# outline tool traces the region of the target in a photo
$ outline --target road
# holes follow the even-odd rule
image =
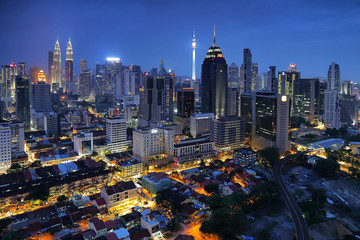
[[[299,156],[305,152],[300,152],[295,154],[287,156],[276,163],[273,169],[273,172],[275,180],[279,187],[280,192],[292,216],[293,220],[295,224],[297,237],[298,240],[311,240],[308,227],[306,222],[302,215],[302,213],[292,195],[287,188],[283,180],[281,172],[282,167],[287,161]]]

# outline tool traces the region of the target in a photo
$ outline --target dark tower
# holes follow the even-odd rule
[[[16,82],[16,112],[18,120],[24,122],[24,126],[25,130],[29,130],[30,128],[30,83],[28,79],[25,79],[21,77],[17,77]]]
[[[227,88],[228,84],[227,73],[228,66],[224,57],[220,49],[220,47],[216,46],[215,35],[215,27],[214,29],[214,39],[213,46],[210,47],[207,53],[207,55],[202,64],[201,83],[202,96],[201,109],[203,113],[214,113],[216,117],[227,116]]]

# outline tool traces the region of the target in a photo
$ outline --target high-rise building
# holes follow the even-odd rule
[[[122,141],[126,141],[127,137],[126,130],[127,128],[126,123],[126,119],[120,118],[106,118],[106,141],[109,143],[119,142]]]
[[[243,71],[244,92],[251,92],[252,88],[252,56],[251,52],[249,48],[245,48],[243,51],[243,65],[242,63]]]
[[[236,116],[225,116],[227,117],[222,117],[215,119],[211,122],[211,135],[210,139],[215,142],[215,149],[222,152],[231,151],[243,147],[244,142],[245,138],[245,124],[244,120],[240,117]]]
[[[73,63],[73,51],[71,42],[69,37],[69,41],[67,45],[66,55],[65,66],[65,90],[67,94],[71,93],[70,85],[72,84],[74,80]]]
[[[275,93],[266,91],[262,91],[258,92],[254,92],[252,102],[252,139],[251,144],[253,149],[260,150],[269,147],[278,147],[280,154],[282,154],[290,149],[289,141],[288,137],[289,133],[290,115],[290,105],[291,99],[285,95],[276,95]]]
[[[54,56],[53,60],[54,70],[52,74],[52,83],[53,83],[55,87],[54,89],[56,90],[61,87],[64,87],[62,86],[61,75],[61,54],[60,45],[58,39],[57,40],[55,46],[54,52]]]
[[[353,95],[354,89],[353,82],[351,81],[343,81],[341,85],[341,94],[349,95]]]
[[[288,68],[288,72],[297,72],[298,71],[296,65],[297,64],[291,63],[290,63]]]
[[[193,85],[196,79],[196,75],[195,71],[196,66],[195,61],[195,50],[197,46],[195,35],[195,29],[193,32],[192,47],[193,51],[192,62],[192,80],[190,86],[192,89],[193,87]]]
[[[287,72],[283,71],[278,73],[278,94],[285,95],[289,95],[287,96],[293,97],[294,89],[294,84],[296,80],[300,78],[300,72],[294,72],[296,71],[291,72]]]
[[[228,101],[228,106],[227,115],[230,116],[238,116],[239,114],[239,107],[240,101],[239,88],[228,88],[228,98],[227,103]]]
[[[1,100],[5,102],[5,109],[7,110],[13,105],[11,104],[15,102],[15,90],[17,71],[17,67],[13,62],[9,65],[2,65],[1,70],[1,96]]]
[[[201,98],[201,111],[205,113],[214,113],[216,117],[227,116],[227,94],[228,80],[227,76],[228,66],[222,52],[221,51],[220,47],[216,46],[215,33],[215,28],[214,30],[214,36],[213,45],[209,49],[205,58],[202,65],[201,80],[202,97]]]
[[[160,66],[159,71],[154,67],[150,72],[146,74],[144,81],[144,88],[141,92],[140,101],[139,124],[141,126],[168,126],[174,124],[174,110],[173,95],[174,79],[165,69],[163,60],[160,60]]]
[[[131,96],[135,95],[135,72],[134,72],[127,68],[127,69],[124,70],[123,75],[123,81],[124,85],[123,90],[122,97],[127,96]]]
[[[328,75],[327,90],[325,90],[325,95],[324,100],[325,98],[324,111],[324,122],[327,127],[339,128],[341,124],[340,121],[339,94],[341,90],[340,73],[339,65],[334,63],[332,63],[329,68]]]
[[[24,123],[22,122],[16,121],[12,121],[10,122],[11,136],[11,151],[12,153],[19,152],[24,152],[24,143],[25,139],[24,128]]]
[[[1,122],[0,125],[0,143],[1,147],[0,156],[0,173],[5,173],[8,168],[10,168],[11,164],[11,130],[9,122]]]
[[[54,113],[55,112],[51,112],[44,115],[44,126],[45,132],[47,136],[58,136],[60,131],[60,119],[58,118],[58,114]]]
[[[128,66],[129,70],[135,73],[135,95],[139,95],[139,90],[143,83],[143,74],[141,70],[141,67],[137,65],[132,65]]]
[[[54,76],[52,76],[56,73],[53,73],[54,69],[54,52],[52,51],[48,51],[48,81],[47,83],[51,85],[54,80],[53,79]]]
[[[239,88],[239,67],[234,63],[233,63],[229,66],[228,71],[228,87],[235,88]]]
[[[30,84],[29,79],[26,79],[21,77],[17,77],[16,82],[16,109],[17,119],[22,122],[24,122],[25,131],[30,129]]]
[[[269,91],[276,93],[278,92],[278,80],[276,76],[276,66],[270,66],[267,71],[267,75],[266,78],[267,78],[266,82],[267,82],[266,86],[266,90]]]
[[[258,63],[252,63],[251,72],[252,70],[251,80],[252,86],[251,84],[251,89],[252,91],[256,91],[260,90],[258,84],[259,86],[258,81]]]
[[[105,66],[105,70],[104,87],[103,85],[104,90],[104,94],[116,96],[116,99],[121,99],[119,93],[123,92],[122,69],[122,64],[120,60],[120,58],[115,58],[111,57],[106,59]]]
[[[174,153],[174,130],[169,128],[139,128],[133,131],[133,152],[134,156],[141,159],[145,165],[149,166],[153,166],[167,163],[173,159]]]
[[[88,71],[87,70],[87,60],[85,59],[81,59],[80,62],[80,73]]]
[[[27,76],[27,72],[26,63],[24,62],[19,62],[18,65],[18,76],[22,77],[26,77]]]
[[[311,122],[319,120],[320,108],[320,81],[317,77],[312,79],[297,79],[294,84],[294,90],[293,103],[292,116],[297,116],[302,117],[308,121],[312,121]]]
[[[86,98],[90,96],[91,94],[91,73],[87,71],[84,71],[80,73],[79,82],[79,93],[81,97]]]
[[[52,111],[51,104],[50,89],[50,85],[40,81],[35,84],[32,85],[31,92],[31,108],[38,112],[45,112]]]
[[[177,95],[177,116],[189,118],[192,113],[194,113],[194,107],[195,95],[194,88],[182,88],[178,90]]]
[[[190,133],[193,138],[197,138],[203,136],[209,136],[210,134],[210,130],[211,122],[212,122],[214,118],[214,114],[212,113],[192,113],[190,117]]]
[[[341,94],[339,103],[340,113],[340,118],[341,126],[344,127],[349,128],[349,127],[357,130],[358,128],[358,108],[359,102],[356,97],[357,96],[348,94],[349,95],[343,94]]]
[[[253,105],[252,103],[253,97],[251,92],[243,92],[242,94],[241,92],[240,107],[240,116],[244,119],[245,123],[245,135],[247,138],[250,137],[250,136],[252,132],[252,109]]]
[[[31,84],[33,84],[37,82],[38,80],[38,76],[39,70],[38,66],[31,66],[30,69],[30,78]]]
[[[328,72],[328,83],[327,88],[329,89],[333,89],[340,93],[341,89],[340,74],[340,72],[339,65],[333,62],[330,66]]]
[[[78,153],[80,157],[84,156],[85,155],[89,155],[93,153],[94,146],[93,141],[93,133],[91,132],[83,132],[73,135],[74,149],[74,151]]]

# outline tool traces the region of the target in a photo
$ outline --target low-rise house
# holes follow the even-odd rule
[[[138,197],[138,193],[137,188],[134,183],[135,182],[130,181],[126,182],[118,182],[117,184],[110,186],[101,188],[101,197],[105,200],[108,209],[115,208],[119,210],[127,210],[133,207],[134,207]]]

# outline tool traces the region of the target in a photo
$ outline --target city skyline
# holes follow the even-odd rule
[[[72,39],[74,51],[74,72],[79,74],[79,63],[82,58],[87,59],[89,68],[94,68],[96,61],[104,62],[107,57],[114,56],[119,57],[125,65],[135,64],[141,65],[145,72],[157,65],[158,59],[163,58],[167,63],[167,67],[175,69],[175,74],[191,76],[192,64],[192,49],[191,44],[193,28],[196,28],[196,38],[198,45],[196,51],[196,77],[200,77],[200,66],[212,41],[213,25],[217,26],[217,40],[229,64],[234,63],[240,66],[242,62],[242,52],[244,48],[250,48],[253,55],[253,61],[259,63],[259,73],[264,72],[271,65],[276,65],[279,71],[286,70],[289,63],[296,63],[303,77],[312,77],[321,76],[325,81],[328,65],[332,62],[338,63],[342,70],[342,79],[360,82],[360,77],[356,72],[357,57],[360,52],[360,48],[356,42],[360,35],[360,4],[355,1],[348,1],[341,6],[334,7],[335,1],[323,1],[315,3],[308,1],[304,3],[290,3],[278,1],[269,5],[267,2],[248,3],[248,2],[235,3],[228,1],[221,3],[213,3],[208,6],[202,5],[202,13],[196,12],[200,4],[186,1],[180,6],[172,2],[157,1],[150,3],[145,2],[135,3],[110,3],[97,6],[95,2],[73,2],[71,8],[65,9],[69,2],[53,3],[38,1],[30,4],[21,1],[17,3],[5,3],[0,15],[0,26],[9,34],[0,36],[0,41],[4,43],[0,49],[0,60],[3,64],[24,61],[30,66],[37,66],[41,69],[47,69],[47,52],[54,49],[54,43],[58,37],[64,57],[68,37]],[[215,11],[218,4],[224,4],[221,12]],[[146,17],[149,10],[154,13],[150,20]],[[26,18],[32,18],[31,28],[26,21]],[[10,34],[14,41],[7,41]],[[15,12],[22,12],[21,16],[17,16]],[[65,62],[63,58],[62,65],[63,70]],[[29,37],[23,39],[24,34]],[[44,14],[39,16],[39,11]],[[153,28],[158,23],[159,27]],[[84,10],[79,14],[80,9]]]

